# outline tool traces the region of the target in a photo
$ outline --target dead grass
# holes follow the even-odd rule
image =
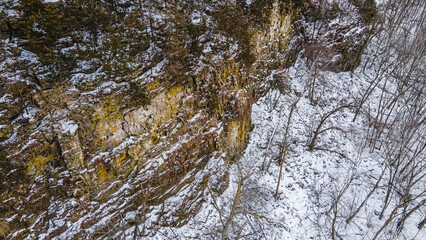
[[[8,222],[7,224],[7,222],[3,220],[4,221],[0,221],[0,237],[4,237],[10,233],[10,227]]]

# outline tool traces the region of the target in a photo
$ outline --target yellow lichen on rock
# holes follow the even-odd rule
[[[243,143],[246,142],[247,138],[247,133],[249,132],[251,124],[250,118],[240,123],[238,130],[238,140]]]
[[[164,90],[151,99],[149,106],[142,107],[128,113],[124,118],[128,126],[127,131],[132,135],[138,136],[147,133],[153,133],[157,128],[176,116],[179,110],[179,104],[181,103],[184,96],[184,92],[185,88],[181,86],[174,86],[168,90]]]
[[[8,138],[10,137],[12,133],[13,127],[12,125],[1,125],[0,123],[0,139],[3,138]]]
[[[153,90],[157,88],[159,86],[160,82],[157,80],[158,81],[154,81],[149,85],[148,90],[148,91]]]
[[[228,126],[228,141],[229,147],[236,150],[237,149],[243,146],[246,141],[246,135],[249,129],[250,125],[250,120],[246,120],[248,121],[231,121],[229,125]]]
[[[108,178],[108,172],[104,169],[102,169],[98,171],[99,181],[101,182],[105,182]]]
[[[270,24],[266,29],[255,34],[254,41],[256,48],[256,53],[261,59],[263,55],[267,55],[271,52],[275,52],[280,49],[284,49],[287,47],[291,34],[292,29],[291,24],[292,15],[295,13],[288,13],[284,15],[280,12],[280,8],[279,4],[275,3],[272,10],[270,18]]]
[[[129,156],[133,159],[140,159],[146,151],[146,149],[143,145],[139,143],[140,144],[136,144],[129,147],[128,152]]]
[[[101,149],[107,149],[112,146],[115,146],[122,142],[126,136],[126,134],[122,127],[122,123],[124,122],[123,115],[120,111],[118,103],[113,100],[112,96],[101,102],[95,109],[95,112],[92,116],[92,121],[95,126],[95,129],[97,134],[96,138],[96,142]]]
[[[118,166],[120,166],[123,161],[127,156],[127,154],[125,151],[122,155],[115,159],[115,164]]]
[[[176,85],[178,86],[174,86],[168,91],[168,95],[169,99],[173,99],[177,97],[180,93],[182,93],[184,88],[182,86]]]
[[[32,173],[41,173],[47,167],[47,163],[54,160],[54,155],[52,154],[50,154],[46,156],[40,155],[38,155],[34,158],[28,162],[27,171],[27,172]]]

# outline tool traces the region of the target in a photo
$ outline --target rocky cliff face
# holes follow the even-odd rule
[[[108,238],[110,229],[125,232],[131,225],[145,223],[147,228],[154,229],[160,226],[182,226],[196,213],[205,196],[208,183],[212,191],[220,193],[227,187],[227,170],[222,167],[237,160],[249,137],[251,105],[261,94],[277,84],[285,90],[283,79],[278,77],[291,62],[307,42],[300,23],[301,14],[316,6],[308,4],[285,2],[272,4],[267,23],[257,27],[249,39],[255,59],[250,65],[227,55],[242,46],[229,39],[227,52],[210,49],[220,47],[218,43],[205,42],[203,53],[194,69],[182,79],[174,81],[174,75],[170,75],[171,59],[164,58],[148,69],[136,70],[125,80],[104,82],[96,85],[57,84],[47,88],[41,88],[35,84],[22,81],[7,81],[0,100],[1,109],[0,154],[1,167],[0,224],[0,234],[10,239],[32,238],[36,237],[74,239]],[[183,199],[177,204],[169,200],[177,197]],[[265,80],[265,76],[277,76],[269,80]],[[155,217],[147,218],[149,212]]]
[[[192,192],[194,199],[205,186],[209,177],[207,173],[195,185],[193,177],[198,171],[202,171],[211,157],[221,157],[228,162],[234,160],[245,146],[250,126],[251,93],[234,82],[229,82],[229,88],[214,100],[191,84],[168,86],[155,79],[148,84],[150,102],[144,106],[129,107],[127,97],[128,84],[108,82],[90,92],[83,93],[75,89],[69,89],[54,94],[58,101],[65,99],[66,108],[52,109],[45,115],[35,108],[25,109],[33,115],[18,117],[25,123],[14,120],[7,126],[13,129],[13,134],[3,140],[5,163],[22,162],[19,172],[5,173],[11,168],[3,168],[5,181],[9,184],[3,193],[2,213],[8,216],[17,213],[24,218],[15,218],[8,223],[12,226],[32,226],[37,222],[37,217],[47,218],[46,211],[54,202],[65,203],[73,199],[79,203],[95,203],[92,211],[108,200],[110,195],[130,182],[132,187],[131,192],[120,193],[122,197],[133,197],[125,208],[137,207],[142,200],[147,206],[160,204],[190,184],[194,184],[197,189]],[[84,209],[70,209],[69,216],[54,216],[60,218],[72,218],[77,219],[88,212]],[[177,214],[176,222],[184,222],[190,213],[184,204]],[[37,230],[38,234],[46,231],[46,225],[42,224],[28,231]],[[86,225],[87,229],[100,220],[99,216],[92,216],[93,223]],[[25,230],[18,238],[28,234]],[[220,77],[230,74],[224,71]],[[39,107],[47,103],[38,102]]]

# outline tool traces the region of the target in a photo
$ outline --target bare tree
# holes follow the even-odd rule
[[[288,142],[290,125],[292,118],[293,113],[296,108],[297,104],[302,96],[301,93],[291,105],[290,110],[287,121],[286,128],[284,134],[283,141],[281,145],[282,147],[281,153],[279,161],[280,168],[279,173],[276,190],[275,194],[275,198],[277,201],[279,194],[279,188],[282,175],[282,171],[288,149],[290,145]]]
[[[311,140],[309,146],[308,144],[308,149],[309,151],[313,151],[315,148],[315,144],[317,139],[319,135],[320,134],[326,131],[331,130],[338,130],[343,131],[341,128],[337,127],[334,126],[323,129],[322,128],[322,127],[327,119],[332,115],[343,109],[352,107],[352,105],[350,104],[345,104],[334,109],[322,116],[314,132]]]

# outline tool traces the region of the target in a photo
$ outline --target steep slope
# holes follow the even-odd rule
[[[155,235],[155,239],[172,238],[195,239],[238,239],[425,239],[426,187],[426,107],[426,78],[424,70],[426,63],[424,24],[426,5],[425,1],[393,1],[379,6],[383,19],[374,26],[380,30],[372,37],[365,52],[361,57],[361,65],[352,72],[334,72],[325,65],[312,63],[307,55],[302,55],[286,73],[290,89],[284,94],[277,90],[271,91],[253,105],[252,118],[254,127],[247,148],[238,163],[229,167],[230,175],[229,186],[222,195],[209,191],[209,197],[197,216],[183,228],[163,228]]]
[[[368,26],[355,5],[345,2],[349,8],[306,1],[236,1],[217,1],[202,3],[195,1],[119,1],[101,1],[97,4],[85,1],[34,1],[5,1],[2,6],[2,34],[1,93],[0,171],[1,181],[0,234],[8,239],[66,239],[123,238],[127,236],[151,237],[162,227],[180,227],[188,223],[212,194],[219,195],[225,191],[234,175],[229,176],[229,167],[237,162],[248,141],[251,124],[251,105],[271,89],[287,90],[284,70],[292,65],[302,48],[310,61],[320,64],[331,61],[330,71],[352,70],[356,67],[368,36]],[[330,54],[318,56],[315,48],[326,48]]]

